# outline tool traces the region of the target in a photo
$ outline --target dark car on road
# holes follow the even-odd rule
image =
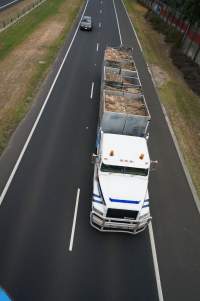
[[[92,21],[90,16],[84,16],[81,21],[80,25],[80,29],[82,30],[86,30],[91,31],[92,29]]]

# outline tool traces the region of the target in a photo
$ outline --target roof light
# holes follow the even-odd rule
[[[142,152],[139,157],[142,161],[144,158],[144,154]]]
[[[114,150],[111,150],[109,154],[110,156],[114,156]]]

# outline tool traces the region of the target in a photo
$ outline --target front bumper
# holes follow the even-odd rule
[[[126,233],[135,234],[139,233],[145,230],[145,229],[152,218],[151,217],[141,220],[138,221],[130,219],[125,219],[113,218],[105,217],[96,212],[92,211],[91,210],[90,217],[90,222],[91,226],[100,231],[105,232],[122,232]]]
[[[91,31],[93,29],[91,27],[81,26],[80,27],[81,30]]]

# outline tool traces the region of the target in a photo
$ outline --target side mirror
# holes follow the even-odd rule
[[[155,171],[156,169],[156,165],[158,164],[158,160],[151,160],[150,171]]]
[[[149,133],[147,133],[145,137],[145,138],[148,142],[149,137]]]
[[[99,155],[93,153],[91,157],[91,163],[94,164],[96,163],[99,158]]]

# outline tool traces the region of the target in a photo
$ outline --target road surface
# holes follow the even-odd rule
[[[161,300],[161,288],[165,301],[189,300],[198,301],[200,294],[199,278],[200,274],[200,224],[199,215],[169,131],[149,73],[134,33],[121,1],[115,0],[116,11],[112,0],[91,0],[87,3],[85,14],[91,15],[94,22],[93,32],[77,32],[72,40],[71,46],[59,74],[48,96],[45,107],[23,155],[18,162],[14,177],[9,179],[7,187],[2,189],[0,213],[0,286],[4,288],[15,301],[51,301],[108,300],[119,301],[124,300],[151,301]],[[119,46],[120,42],[133,48],[133,55],[138,68],[152,118],[149,143],[151,157],[160,161],[156,171],[152,172],[150,186],[151,210],[156,248],[161,281],[161,287],[158,282],[158,271],[155,265],[155,254],[152,250],[152,238],[148,230],[137,236],[109,233],[100,233],[89,226],[89,214],[91,202],[93,167],[90,162],[90,157],[95,147],[96,132],[99,104],[101,71],[103,52],[106,46]],[[72,238],[72,227],[78,190],[80,193],[74,235]]]
[[[0,0],[0,11],[5,9],[11,6],[12,5],[13,5],[19,2],[20,1],[22,0]]]

